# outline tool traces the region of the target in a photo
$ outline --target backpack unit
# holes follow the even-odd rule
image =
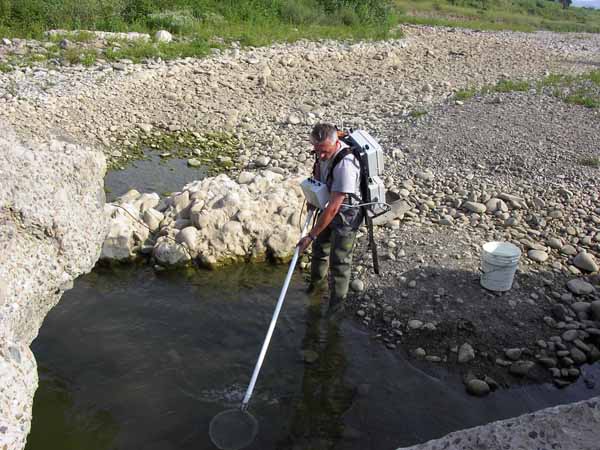
[[[352,153],[359,162],[361,171],[360,182],[360,187],[361,197],[358,202],[363,206],[363,210],[368,217],[372,219],[388,211],[389,207],[386,202],[385,195],[386,190],[382,179],[384,168],[384,157],[383,150],[377,141],[367,132],[363,130],[346,132],[342,131],[338,132],[338,138],[343,142],[349,146],[337,154],[331,165],[328,177],[333,178],[333,169],[347,154]],[[327,180],[328,185],[331,180]]]

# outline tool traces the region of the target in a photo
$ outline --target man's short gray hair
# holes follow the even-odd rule
[[[323,123],[319,123],[314,126],[311,132],[310,136],[310,140],[312,144],[320,144],[324,143],[328,141],[332,143],[337,141],[338,137],[337,134],[337,130],[335,126],[330,124]]]

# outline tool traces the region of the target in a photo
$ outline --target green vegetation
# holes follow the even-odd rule
[[[600,168],[600,157],[596,156],[590,156],[588,157],[584,157],[579,160],[580,164],[585,166],[597,168]]]
[[[249,45],[285,40],[329,38],[333,37],[371,39],[388,37],[391,28],[396,22],[391,0],[0,0],[0,29],[10,35],[40,37],[43,31],[51,28],[150,32],[165,28],[173,33],[207,40],[217,36],[226,41],[240,41]]]
[[[407,23],[437,25],[489,30],[499,30],[504,29],[520,31],[533,31],[541,29],[563,32],[567,31],[590,32],[600,32],[600,10],[593,10],[586,8],[563,8],[561,3],[549,0],[398,0],[395,2],[398,13],[398,21]]]
[[[423,110],[411,110],[409,114],[410,117],[417,119],[426,115],[427,115],[427,111]]]
[[[534,90],[538,93],[548,93],[562,99],[567,103],[581,105],[590,108],[600,108],[600,70],[596,70],[587,73],[575,76],[552,74],[539,81],[535,82],[503,80],[494,85],[481,87],[481,89],[469,88],[457,91],[454,96],[454,100],[462,101],[467,100],[477,95],[483,95],[493,93],[499,93]]]
[[[121,152],[121,156],[112,159],[109,165],[111,170],[123,169],[129,161],[142,159],[146,157],[145,150],[149,149],[161,152],[161,156],[165,158],[195,159],[201,162],[210,176],[229,171],[236,168],[236,164],[240,143],[234,135],[224,132],[218,132],[202,133],[187,131],[168,132],[164,131],[140,135],[136,142]]]
[[[66,29],[69,34],[49,37],[50,42],[57,44],[65,37],[81,50],[49,48],[47,53],[35,57],[23,56],[4,63],[30,64],[38,60],[56,58],[76,64],[93,65],[99,58],[112,60],[125,58],[135,61],[155,57],[166,59],[182,57],[200,57],[210,53],[211,49],[227,47],[236,41],[245,46],[262,46],[278,42],[294,42],[302,39],[371,40],[401,37],[397,24],[410,23],[493,30],[504,29],[527,31],[542,29],[564,31],[600,32],[600,10],[577,8],[563,8],[560,2],[549,0],[0,0],[0,37],[28,37],[44,39],[43,32],[49,29]],[[68,32],[81,29],[88,30],[154,32],[160,29],[166,29],[175,35],[175,41],[167,45],[153,42],[133,41],[114,42],[107,54],[93,53],[86,44],[94,38],[89,31]],[[10,66],[5,64],[0,70],[10,70]],[[515,90],[515,86],[506,86],[506,90]]]

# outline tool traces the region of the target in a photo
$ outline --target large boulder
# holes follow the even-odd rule
[[[300,213],[303,198],[298,179],[287,179],[282,175],[266,170],[259,173],[244,172],[237,182],[224,175],[193,182],[159,202],[157,197],[131,190],[114,203],[106,207],[111,218],[111,229],[103,248],[102,258],[122,260],[131,258],[146,246],[145,241],[150,236],[149,242],[155,241],[153,255],[157,262],[164,265],[181,265],[194,258],[207,267],[215,267],[238,261],[272,259],[282,262],[287,261],[293,254],[300,232]]]
[[[26,436],[29,432],[33,397],[37,384],[37,370],[35,360],[29,348],[47,313],[59,300],[63,292],[71,286],[73,279],[91,270],[98,258],[101,246],[107,231],[107,222],[103,213],[104,200],[103,179],[106,167],[102,154],[83,147],[54,140],[44,144],[27,145],[20,142],[0,123],[0,244],[2,248],[0,255],[0,379],[3,387],[0,391],[0,449],[21,450],[25,445]]]

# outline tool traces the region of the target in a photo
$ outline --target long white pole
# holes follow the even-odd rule
[[[299,256],[299,249],[297,246],[290,264],[284,284],[280,293],[276,307],[272,317],[270,325],[266,336],[249,385],[241,405],[241,410],[246,410],[251,397],[261,368],[270,343],[271,338],[277,322],[280,311],[283,305],[284,299]],[[301,236],[304,236],[313,214],[313,209],[308,214],[307,218],[302,229]]]

